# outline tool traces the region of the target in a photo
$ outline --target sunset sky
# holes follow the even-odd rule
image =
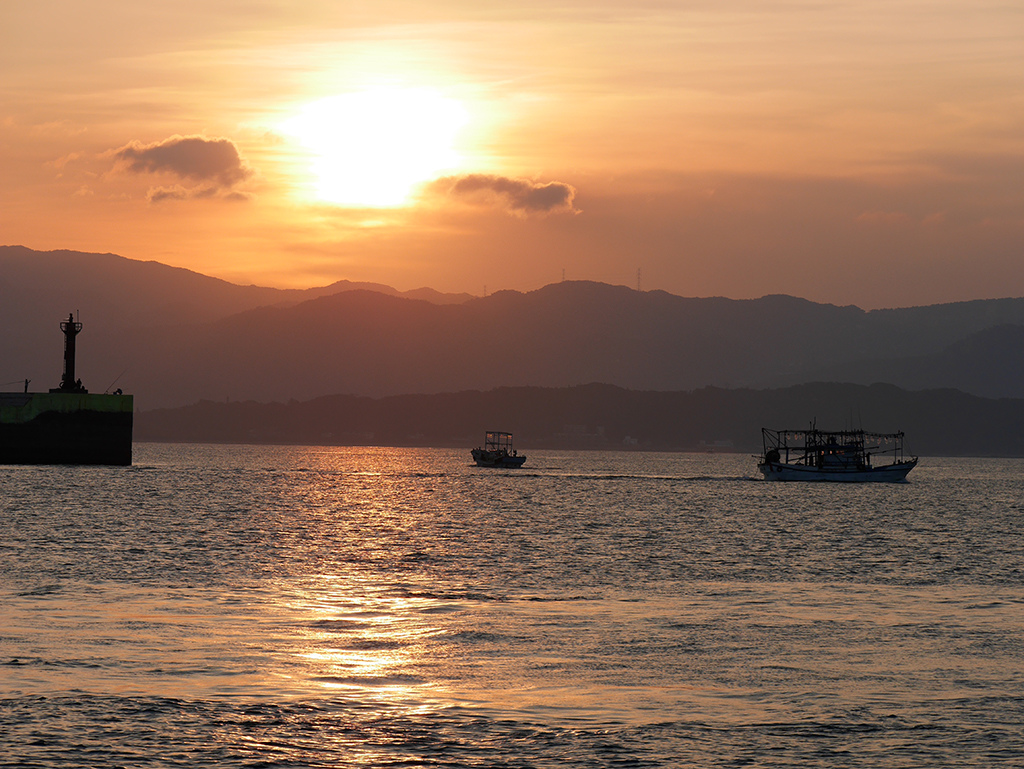
[[[242,283],[301,288],[345,279],[477,294],[503,289],[532,290],[564,278],[605,281],[692,296],[756,297],[777,292],[869,308],[1024,295],[1024,4],[984,0],[795,0],[439,1],[185,0],[164,4],[102,0],[0,1],[0,244],[114,253],[179,266]]]

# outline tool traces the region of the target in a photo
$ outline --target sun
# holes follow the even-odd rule
[[[431,89],[415,88],[377,87],[326,98],[304,105],[296,115],[281,124],[281,129],[300,143],[309,154],[316,198],[342,206],[365,207],[393,207],[405,204],[418,184],[458,169],[463,159],[454,146],[461,130],[468,120],[467,111],[460,102]]]

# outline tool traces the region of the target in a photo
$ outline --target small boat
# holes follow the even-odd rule
[[[809,430],[787,430],[779,431],[762,428],[763,453],[758,459],[758,468],[767,480],[784,481],[887,482],[905,482],[907,475],[917,464],[918,457],[904,455],[903,433],[872,433],[861,430],[829,431],[817,430],[813,423]]]
[[[527,457],[523,455],[519,455],[513,447],[513,437],[511,433],[494,431],[486,431],[483,448],[474,448],[471,453],[477,466],[486,467],[494,467],[517,468],[523,465]]]

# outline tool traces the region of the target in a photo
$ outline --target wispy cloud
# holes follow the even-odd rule
[[[516,216],[532,216],[559,213],[579,213],[574,204],[576,192],[574,186],[561,182],[536,183],[528,180],[485,174],[469,174],[438,179],[431,186],[432,191],[468,202],[499,207]]]
[[[217,198],[232,200],[251,200],[251,195],[240,191],[230,190],[224,190],[212,185],[202,185],[190,188],[179,185],[156,187],[150,188],[147,194],[147,199],[152,203],[157,203],[167,200],[181,200],[192,199]]]
[[[191,187],[179,185],[151,189],[148,198],[153,202],[169,199],[224,197],[246,197],[235,188],[253,175],[253,171],[244,163],[236,146],[231,140],[223,138],[212,139],[199,136],[174,136],[149,145],[134,141],[112,152],[114,159],[128,171],[141,174],[168,174],[197,184]]]

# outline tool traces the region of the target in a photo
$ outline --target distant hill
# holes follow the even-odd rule
[[[134,393],[140,409],[216,400],[289,401],[343,393],[373,397],[513,387],[568,387],[595,382],[641,391],[684,391],[702,388],[775,388],[812,381],[887,382],[909,389],[957,388],[989,398],[1024,395],[1024,299],[1001,299],[869,312],[779,295],[750,300],[691,298],[589,282],[561,282],[527,293],[504,291],[482,298],[442,294],[426,289],[400,294],[389,287],[345,282],[303,291],[236,285],[186,270],[104,254],[32,251],[21,247],[1,247],[0,264],[0,385],[32,378],[32,389],[46,389],[60,382],[62,341],[56,324],[74,309],[86,326],[79,340],[79,375],[93,392],[116,386]]]
[[[905,431],[907,450],[923,455],[976,456],[1024,456],[1024,399],[985,399],[952,390],[907,391],[888,385],[813,384],[770,390],[703,388],[690,392],[640,392],[599,384],[562,388],[510,388],[429,395],[402,395],[376,399],[345,394],[289,403],[221,402],[203,401],[186,407],[141,412],[136,419],[137,440],[202,442],[461,447],[467,450],[480,443],[485,429],[513,431],[517,446],[525,452],[542,449],[622,449],[761,452],[761,428],[805,429],[813,419],[823,429],[861,428],[878,432]]]
[[[940,351],[927,355],[895,356],[891,358],[875,358],[821,367],[816,373],[822,379],[866,384],[879,381],[897,383],[910,389],[923,389],[939,385],[987,397],[1024,397],[1024,325],[1001,324],[975,332],[952,343]]]
[[[301,290],[238,285],[189,270],[150,261],[138,261],[114,255],[64,251],[39,252],[20,246],[0,246],[0,326],[5,332],[0,338],[0,386],[30,377],[33,389],[47,389],[60,383],[63,340],[56,325],[72,311],[86,324],[78,367],[88,388],[101,390],[123,370],[124,376],[117,386],[134,387],[139,362],[164,357],[164,350],[156,349],[158,339],[177,335],[188,336],[192,330],[223,318],[260,307],[288,307],[320,297],[356,290],[369,290],[390,296],[406,296],[441,304],[456,304],[474,298],[467,294],[445,294],[426,287],[403,293],[382,284],[339,281],[327,286]],[[192,368],[186,360],[179,364]]]

